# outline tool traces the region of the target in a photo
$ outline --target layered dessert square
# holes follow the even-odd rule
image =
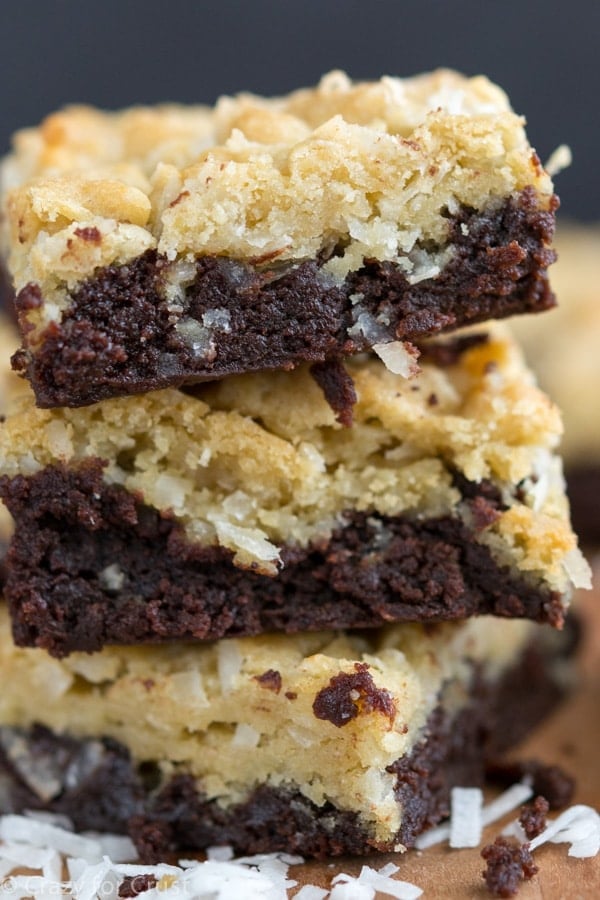
[[[420,375],[407,380],[373,357],[355,357],[346,370],[356,396],[353,428],[342,427],[308,369],[233,377],[184,392],[173,389],[107,401],[85,409],[38,409],[29,393],[21,392],[0,430],[0,494],[15,519],[15,531],[6,560],[6,592],[17,644],[40,646],[59,656],[75,650],[96,651],[105,644],[221,638],[267,632],[370,627],[392,621],[438,621],[488,613],[562,625],[572,586],[585,586],[590,578],[570,525],[559,458],[553,453],[561,430],[559,412],[537,388],[508,332],[498,325],[494,331],[436,340],[423,347]]]
[[[597,396],[600,377],[600,228],[589,226],[564,225],[557,235],[558,262],[553,272],[553,283],[560,301],[559,307],[548,316],[517,319],[511,324],[542,386],[559,406],[563,415],[565,431],[562,447],[569,493],[575,526],[581,537],[591,545],[600,543],[600,404]]]
[[[448,814],[450,787],[481,783],[486,760],[522,736],[558,699],[570,637],[525,621],[471,619],[464,623],[392,626],[362,634],[334,632],[254,637],[207,644],[108,648],[96,655],[75,654],[60,662],[37,650],[15,648],[11,639],[5,607],[0,608],[0,808],[5,812],[38,809],[68,814],[78,828],[130,833],[143,860],[163,860],[169,851],[192,851],[226,843],[239,853],[285,850],[312,857],[409,848],[419,833]]]
[[[76,106],[49,117],[38,128],[21,131],[1,171],[4,261],[13,283],[23,343],[13,362],[31,382],[39,406],[81,406],[107,398],[248,372],[293,368],[301,363],[334,360],[373,348],[411,341],[462,325],[553,305],[545,271],[554,258],[551,243],[556,202],[550,177],[543,169],[503,91],[482,77],[468,79],[449,70],[408,78],[353,84],[339,71],[327,75],[318,86],[272,100],[246,95],[221,99],[214,109],[165,106],[107,113]]]

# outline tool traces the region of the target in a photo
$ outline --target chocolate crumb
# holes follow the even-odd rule
[[[190,195],[190,192],[186,190],[182,190],[177,196],[174,200],[169,203],[169,208],[173,208],[179,203],[186,197]]]
[[[43,301],[40,286],[33,282],[29,282],[19,291],[19,302],[17,305],[17,312],[22,311],[24,312],[41,307]]]
[[[538,794],[532,802],[524,805],[521,810],[519,818],[519,822],[529,840],[535,837],[545,830],[546,826],[546,817],[549,810],[549,802],[542,796]]]
[[[467,502],[472,516],[473,526],[478,533],[496,521],[501,516],[501,512],[488,500],[483,496],[478,496]]]
[[[438,397],[435,393],[432,393],[428,396],[427,401],[428,405],[431,407],[437,406],[439,403]]]
[[[315,381],[322,390],[327,402],[336,415],[337,422],[346,427],[351,427],[353,420],[353,408],[357,400],[357,396],[352,379],[339,359],[332,359],[313,364],[310,369],[311,374]]]
[[[521,845],[514,839],[503,837],[497,837],[493,844],[486,845],[481,851],[481,855],[487,864],[483,874],[488,890],[497,896],[504,897],[511,897],[518,892],[521,881],[531,879],[538,871],[527,845]]]
[[[254,679],[264,688],[272,691],[279,695],[282,685],[282,680],[281,675],[277,670],[269,669],[260,675],[254,676]]]
[[[153,874],[141,874],[133,876],[126,876],[118,889],[118,898],[134,898],[143,893],[156,887],[159,882]]]
[[[486,776],[490,781],[505,786],[509,786],[527,777],[531,779],[533,791],[537,795],[541,795],[547,800],[550,810],[560,810],[570,805],[574,794],[576,780],[557,765],[548,765],[536,760],[526,760],[521,762],[495,763],[487,767]]]
[[[292,701],[297,699],[297,693],[293,691],[287,691],[286,693],[285,691],[285,696],[288,700]]]
[[[369,666],[364,663],[354,663],[355,674],[342,672],[332,677],[327,687],[318,692],[313,703],[313,712],[317,718],[329,721],[337,727],[342,727],[361,713],[380,712],[392,719],[395,713],[395,706],[392,696],[387,690],[377,688],[368,670]]]
[[[87,242],[98,244],[101,243],[102,237],[101,233],[98,228],[94,226],[84,227],[75,229],[74,234],[81,239]]]
[[[145,863],[153,865],[161,862],[164,855],[172,849],[172,826],[166,821],[148,819],[144,815],[138,814],[130,817],[127,823],[127,831],[134,843],[139,856]]]

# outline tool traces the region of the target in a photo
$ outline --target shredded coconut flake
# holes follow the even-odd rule
[[[502,818],[507,814],[531,798],[533,791],[529,784],[519,783],[512,786],[483,808],[481,812],[481,822],[482,828]],[[450,823],[446,822],[425,832],[416,839],[415,846],[420,851],[449,839],[451,831]]]
[[[395,880],[389,876],[398,872],[398,867],[393,864],[389,864],[381,870],[377,871],[368,866],[363,866],[359,876],[355,878],[345,873],[341,873],[332,880],[333,888],[330,895],[331,900],[373,900],[379,893],[403,900],[415,900],[424,892],[412,883]]]
[[[242,663],[242,658],[236,640],[229,640],[218,643],[218,673],[222,692],[227,693],[232,689],[240,672]]]
[[[513,785],[491,802],[484,807],[482,811],[482,823],[484,827],[497,821],[529,800],[533,795],[533,789],[529,784],[523,783],[518,783]]]
[[[231,332],[231,316],[229,311],[225,308],[215,308],[207,310],[203,315],[202,318],[203,325],[207,328],[227,333]]]
[[[572,161],[572,155],[570,147],[567,145],[561,145],[555,149],[547,161],[545,167],[546,170],[551,177],[554,177],[562,171],[570,166]]]
[[[233,849],[229,846],[215,846],[207,849],[206,854],[208,860],[222,861],[230,861],[234,858]]]
[[[321,888],[314,885],[310,885],[306,884],[299,890],[295,896],[294,900],[323,900],[328,896],[329,892],[327,889]]]
[[[482,818],[483,792],[478,788],[468,788],[454,787],[451,792],[450,846],[455,849],[479,846],[482,832]]]
[[[423,850],[448,840],[450,836],[450,824],[447,822],[430,829],[418,836],[415,842],[415,848],[418,850]]]
[[[155,485],[155,502],[162,508],[171,508],[176,510],[182,507],[184,503],[186,495],[190,489],[189,483],[184,479],[166,474],[160,474],[156,480]]]
[[[580,804],[569,808],[551,822],[543,832],[528,842],[525,834],[517,819],[510,822],[501,833],[515,837],[532,852],[545,843],[570,843],[568,855],[575,858],[594,858],[600,851],[600,814],[591,807]],[[455,815],[462,819],[468,812],[472,818],[478,819],[474,811],[479,791],[471,789],[454,788],[452,794],[452,824],[445,823],[426,832],[418,838],[415,844],[417,849],[423,850],[447,839],[453,834]],[[496,821],[531,798],[533,791],[528,783],[520,783],[512,786],[483,809],[480,816],[480,826],[486,826]],[[479,842],[471,844],[453,843],[451,837],[451,847],[477,846]],[[461,840],[463,826],[462,821],[459,827]],[[472,797],[465,799],[468,792],[472,792]],[[346,900],[346,895],[340,895],[341,900]]]
[[[232,740],[232,745],[239,748],[248,747],[253,748],[259,745],[260,733],[253,727],[244,723],[238,723]]]
[[[565,554],[563,561],[563,565],[566,572],[575,587],[588,590],[592,588],[592,576],[591,569],[589,565],[578,548],[573,548]]]
[[[187,343],[196,357],[205,359],[211,361],[215,356],[215,346],[212,339],[211,330],[192,318],[182,318],[175,324],[175,330],[180,337]]]
[[[336,877],[333,882],[333,887],[329,895],[330,900],[373,900],[375,893],[371,886],[359,884],[358,880],[348,875],[341,875]]]
[[[123,586],[125,579],[125,574],[118,563],[112,563],[104,568],[99,574],[99,580],[105,589],[113,591],[120,591]]]
[[[126,848],[135,851],[128,838],[113,835],[83,836],[31,817],[19,816],[6,816],[0,819],[0,877],[4,878],[20,867],[38,870],[42,874],[14,875],[0,886],[0,893],[15,898],[61,896],[75,900],[117,900],[119,887],[126,877],[153,875],[158,881],[157,887],[144,892],[144,900],[196,900],[225,900],[232,897],[243,897],[248,899],[283,900],[297,883],[288,878],[288,866],[302,862],[301,858],[282,854],[264,855],[233,860],[230,848],[213,848],[207,863],[181,860],[178,866],[162,864],[154,866],[115,863],[108,855],[98,856],[102,851],[111,847],[119,854]],[[328,893],[315,887],[312,900],[319,900]],[[64,865],[70,878],[68,882],[61,882]],[[310,900],[312,895],[306,893],[305,900]],[[48,846],[37,846],[45,840]]]
[[[547,828],[529,843],[529,849],[532,851],[546,842],[572,844],[567,855],[579,858],[594,857],[600,850],[600,815],[591,807],[579,804],[571,807],[566,810],[549,824]]]
[[[99,862],[102,858],[103,853],[101,844],[93,838],[87,838],[62,828],[23,816],[7,815],[0,819],[0,839],[9,843],[14,842],[40,848],[49,848],[67,856],[84,858],[92,862]]]
[[[376,892],[381,892],[387,894],[400,900],[416,900],[423,892],[420,888],[409,882],[395,880],[387,874],[383,874],[383,870],[377,871],[368,866],[363,866],[359,878],[359,883],[373,887]],[[393,874],[398,871],[398,867],[394,866],[394,870]]]
[[[368,311],[357,305],[354,309],[356,317],[354,324],[347,330],[350,337],[358,337],[363,336],[367,341],[373,345],[385,342],[389,340],[389,331],[380,321]]]
[[[181,859],[177,865],[160,864],[151,866],[120,862],[126,852],[132,860],[136,850],[128,837],[105,834],[76,835],[71,822],[63,817],[34,814],[27,816],[10,815],[0,818],[0,880],[10,878],[0,884],[0,896],[7,895],[13,900],[31,898],[43,900],[55,896],[71,900],[118,900],[119,888],[125,878],[152,874],[158,884],[143,893],[142,900],[227,900],[235,896],[249,900],[286,900],[298,883],[287,876],[289,868],[304,862],[301,857],[284,854],[264,854],[234,859],[231,847],[214,847],[207,850],[207,862]],[[343,873],[334,878],[330,890],[310,884],[304,885],[294,896],[300,900],[373,900],[379,893],[402,900],[416,900],[423,892],[415,885],[393,879],[399,868],[391,862],[377,871],[364,865],[358,878]],[[24,867],[42,874],[10,874]],[[56,821],[66,823],[66,828],[57,827]],[[65,868],[69,879],[61,881]]]
[[[388,370],[393,373],[406,378],[410,378],[418,374],[419,368],[417,361],[419,354],[418,350],[400,341],[390,341],[392,342],[374,344],[372,348],[382,361]]]
[[[268,563],[280,559],[280,550],[266,538],[265,533],[255,528],[245,528],[239,527],[225,520],[215,520],[215,525],[219,541],[222,545],[246,552],[257,560]]]

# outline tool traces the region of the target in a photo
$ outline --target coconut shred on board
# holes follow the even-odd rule
[[[309,884],[290,894],[298,885],[289,869],[303,862],[303,858],[286,854],[266,854],[235,858],[230,847],[209,848],[206,862],[182,859],[177,866],[165,864],[150,866],[126,863],[135,857],[135,848],[128,837],[95,833],[75,834],[67,817],[45,813],[30,813],[24,816],[8,815],[0,818],[0,895],[16,900],[40,900],[59,895],[67,900],[114,900],[143,894],[144,900],[227,900],[234,897],[246,900],[285,900],[292,896],[302,900],[372,900],[381,895],[404,900],[415,900],[424,893],[418,886],[395,878],[400,868],[391,862],[378,870],[364,864],[357,878],[342,872],[333,877],[329,889]],[[424,834],[417,843],[420,849],[451,839],[453,848],[474,847],[481,842],[481,828],[504,817],[531,797],[533,791],[528,784],[516,784],[484,807],[482,792],[475,788],[453,788],[451,801],[452,815],[450,821]],[[516,838],[532,852],[547,842],[570,844],[568,856],[589,859],[600,852],[600,815],[591,807],[579,804],[568,808],[548,823],[544,830],[528,843],[517,819],[510,822],[502,833]],[[12,874],[25,869],[36,870],[37,874]],[[475,826],[463,820],[474,815]]]

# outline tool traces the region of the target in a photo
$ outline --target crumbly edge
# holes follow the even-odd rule
[[[34,650],[16,648],[10,639],[8,617],[3,609],[0,666],[4,687],[0,700],[0,724],[26,727],[36,722],[77,737],[109,736],[125,744],[135,760],[159,762],[163,778],[185,772],[201,779],[202,791],[225,807],[244,798],[255,785],[283,786],[296,783],[307,798],[321,807],[328,800],[341,809],[359,811],[377,838],[383,840],[400,827],[400,814],[394,794],[394,777],[385,768],[411,751],[446,682],[453,686],[445,695],[444,707],[453,714],[466,703],[474,664],[493,680],[514,662],[536,628],[528,622],[473,619],[465,623],[433,626],[391,626],[367,636],[330,633],[272,636],[223,641],[203,647],[177,644],[142,648],[108,648],[95,655],[75,654],[60,662]],[[348,676],[343,698],[334,698],[331,719],[316,717],[313,706],[322,690],[330,690],[341,672]],[[358,664],[366,663],[373,690],[352,690]],[[354,705],[355,716],[340,725],[334,714],[342,699]],[[279,673],[280,690],[273,689],[272,672]]]
[[[192,541],[231,548],[239,565],[253,565],[275,575],[283,543],[306,546],[311,539],[328,536],[346,509],[391,515],[434,516],[450,513],[467,516],[452,478],[456,470],[471,481],[489,479],[499,488],[507,509],[479,535],[500,559],[553,589],[564,591],[577,567],[577,542],[570,528],[559,460],[551,453],[560,432],[560,415],[534,384],[507,332],[499,328],[492,339],[465,352],[454,366],[440,367],[424,362],[421,374],[410,381],[391,374],[378,360],[361,359],[348,365],[358,394],[352,430],[341,427],[307,370],[232,378],[202,389],[202,399],[173,390],[103,402],[85,409],[39,410],[25,394],[15,401],[21,407],[0,429],[1,475],[30,475],[55,462],[76,463],[91,456],[106,460],[105,481],[121,485],[160,511],[170,510]]]
[[[4,199],[8,228],[4,237],[16,290],[33,281],[41,288],[49,320],[68,304],[67,290],[97,269],[113,263],[125,263],[152,248],[181,264],[203,255],[216,254],[244,260],[293,264],[336,252],[323,267],[327,275],[338,280],[360,267],[365,258],[398,261],[415,280],[439,270],[453,250],[447,245],[448,217],[462,205],[483,211],[530,186],[535,189],[541,209],[552,208],[552,182],[526,139],[522,120],[512,112],[503,93],[489,82],[442,71],[419,79],[388,79],[354,86],[338,72],[326,77],[316,89],[274,101],[247,95],[221,101],[213,112],[170,107],[109,114],[79,107],[53,115],[38,129],[22,133],[3,169]]]

